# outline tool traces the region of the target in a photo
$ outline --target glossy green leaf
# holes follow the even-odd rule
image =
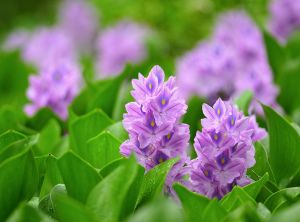
[[[300,194],[300,188],[298,187],[293,187],[295,188],[291,188],[283,189],[273,194],[265,201],[264,205],[272,212],[274,211],[276,207],[277,207],[286,201],[285,195],[287,195],[293,198],[299,194]]]
[[[281,211],[277,213],[273,214],[270,220],[272,222],[282,222],[286,221],[291,222],[298,222],[300,217],[300,203],[297,203],[290,207],[285,210]]]
[[[41,189],[39,197],[40,201],[41,200],[50,193],[53,188],[58,184],[62,184],[64,183],[59,169],[57,163],[57,158],[52,155],[49,154],[46,159],[46,172],[43,183]]]
[[[126,220],[126,222],[184,222],[184,219],[182,211],[173,203],[169,200],[160,198],[155,201],[145,205],[140,208],[136,211],[134,215]]]
[[[179,198],[181,203],[184,210],[185,217],[187,222],[192,222],[196,221],[200,222],[203,221],[202,218],[203,213],[205,208],[211,200],[206,197],[198,194],[189,190],[184,186],[180,184],[176,183],[173,186]]]
[[[23,112],[21,110],[9,105],[3,105],[0,110],[0,134],[2,134],[7,131],[10,130],[14,130],[19,131],[19,125],[24,125],[27,118]]]
[[[270,140],[270,164],[276,180],[278,184],[284,179],[287,179],[296,174],[297,170],[299,169],[300,163],[300,150],[298,146],[300,143],[300,139],[299,135],[295,129],[282,117],[277,113],[270,107],[262,104],[266,118],[266,122],[267,121]]]
[[[213,198],[209,203],[204,210],[203,215],[203,221],[218,222],[222,220],[227,214],[227,213],[223,207],[220,204],[216,198]]]
[[[238,208],[233,211],[223,220],[221,221],[228,222],[236,221],[241,222],[262,222],[262,221],[255,208],[250,202],[247,203]]]
[[[12,130],[10,130],[4,133],[0,136],[0,152],[6,147],[10,144],[17,141],[25,138],[26,136],[22,134]]]
[[[32,150],[28,148],[21,153],[6,160],[0,164],[0,198],[0,221],[4,221],[8,216],[21,201],[25,200],[29,201],[34,194],[37,188],[39,183],[38,179],[38,171]]]
[[[87,202],[87,206],[95,213],[102,222],[113,222],[118,221],[123,207],[124,199],[136,177],[138,169],[136,161],[133,155],[126,164],[119,167],[112,173],[104,179],[93,189],[89,195]]]
[[[107,176],[116,169],[120,166],[126,164],[124,163],[128,161],[128,158],[123,157],[121,158],[120,158],[111,162],[105,166],[99,171],[101,172],[99,172],[103,179],[104,178]]]
[[[144,177],[140,192],[137,203],[137,207],[139,207],[145,203],[149,201],[153,200],[156,194],[162,192],[162,188],[160,185],[164,183],[166,177],[169,171],[175,163],[179,160],[180,156],[168,160],[154,167],[147,172]]]
[[[120,149],[119,148],[122,143],[122,141],[121,141],[115,137],[110,133],[106,131],[104,131],[95,137],[91,139],[87,142],[87,148],[82,152],[85,152],[84,156],[85,156],[87,161],[97,168],[100,169],[112,161],[122,157],[123,156],[119,153]]]
[[[256,211],[258,215],[261,219],[262,221],[266,221],[270,219],[271,217],[271,213],[268,209],[268,208],[265,207],[264,204],[260,203],[258,203],[257,209]]]
[[[39,200],[39,198],[34,196],[35,197],[30,198],[32,199],[26,204],[30,206],[31,206],[36,209],[38,208]]]
[[[61,156],[68,150],[69,146],[69,135],[65,135],[65,136],[59,138],[59,139],[53,146],[51,153],[52,154],[58,158]]]
[[[54,220],[50,219],[48,216],[41,212],[31,206],[27,205],[24,203],[23,203],[19,205],[19,206],[10,216],[6,221],[7,222],[54,222]]]
[[[92,166],[70,150],[58,159],[58,166],[60,170],[63,180],[65,183],[69,196],[70,196],[84,203],[85,203],[89,194],[94,187],[101,181],[101,177],[98,173]]]
[[[239,97],[234,100],[234,104],[237,105],[240,111],[242,110],[244,113],[244,115],[248,116],[248,108],[251,101],[253,97],[253,92],[250,90],[246,90],[240,95],[239,96]]]
[[[40,211],[44,213],[49,217],[53,219],[56,219],[55,213],[54,211],[53,204],[50,197],[50,194],[49,194],[44,197],[44,198],[40,200],[40,202],[38,206],[39,211]]]
[[[39,138],[39,135],[34,135],[18,141],[14,142],[9,145],[4,149],[0,152],[0,164],[7,159],[22,152],[27,149],[32,147],[35,143],[36,144]]]
[[[251,168],[249,168],[249,170],[253,170],[255,172],[259,175],[264,175],[267,171],[269,175],[269,180],[276,184],[276,181],[272,170],[269,163],[268,159],[267,154],[261,142],[257,141],[254,143],[255,151],[255,156],[256,164]]]
[[[74,114],[79,115],[83,115],[87,113],[87,110],[88,102],[91,100],[92,94],[88,87],[86,87],[81,91],[73,101],[71,106],[73,111],[74,111]]]
[[[109,126],[104,130],[109,132],[113,135],[120,140],[124,142],[125,141],[129,139],[128,133],[125,129],[121,121],[119,122],[117,122],[110,126]]]
[[[296,31],[292,33],[288,40],[286,45],[286,49],[288,50],[289,55],[291,58],[295,58],[298,57],[299,59],[300,43],[300,31]]]
[[[113,124],[113,122],[102,110],[98,109],[95,110],[85,115],[80,117],[75,121],[71,124],[70,132],[69,137],[70,149],[71,149],[80,156],[85,159],[84,152],[87,148],[86,144],[88,140],[96,136],[104,130],[104,129]]]
[[[259,194],[261,190],[268,180],[269,179],[269,175],[270,174],[266,173],[265,174],[261,179],[250,184],[244,187],[243,188],[243,189],[248,195],[254,199],[256,199],[257,195]]]

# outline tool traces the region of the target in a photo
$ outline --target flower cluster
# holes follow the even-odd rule
[[[57,61],[53,62],[40,71],[40,75],[29,75],[29,81],[30,85],[26,92],[28,99],[33,103],[25,105],[24,110],[27,115],[31,116],[35,114],[40,108],[45,107],[49,107],[60,117],[65,120],[68,118],[68,111],[67,107],[73,100],[75,96],[79,93],[81,80],[82,76],[80,68],[75,64],[70,62],[64,61],[63,62]]]
[[[175,164],[169,173],[165,184],[170,192],[174,193],[171,186],[174,181],[181,182],[182,176],[186,174],[187,170],[182,168],[185,163],[190,160],[188,159],[184,149],[188,146],[188,142],[190,138],[189,127],[187,124],[183,124],[177,123],[179,118],[186,113],[187,106],[183,100],[178,98],[178,89],[175,85],[175,78],[171,76],[164,84],[164,79],[165,75],[163,70],[158,66],[154,66],[146,79],[139,73],[139,79],[132,80],[132,84],[134,89],[131,93],[136,102],[127,103],[126,108],[128,113],[124,114],[123,125],[128,132],[130,139],[124,142],[120,147],[120,152],[124,157],[129,157],[131,152],[135,152],[139,163],[145,167],[147,171],[157,165],[171,158],[181,155],[181,157],[177,164]]]
[[[200,43],[191,51],[178,60],[176,69],[180,91],[180,94],[186,98],[193,94],[206,98],[211,104],[220,96],[225,99],[228,99],[236,96],[247,89],[251,89],[254,93],[255,97],[264,103],[274,107],[278,106],[276,102],[276,97],[278,93],[278,89],[273,83],[273,76],[267,59],[261,32],[251,20],[244,12],[230,12],[220,16],[211,40]],[[251,105],[258,114],[263,114],[261,107],[253,101]]]
[[[269,7],[270,14],[269,28],[271,32],[281,43],[285,43],[287,39],[291,34],[295,30],[300,28],[300,1],[290,0],[274,0],[270,2]]]
[[[114,76],[120,73],[124,69],[127,62],[133,64],[137,64],[141,62],[145,59],[147,54],[146,45],[147,28],[131,21],[122,21],[115,25],[116,26],[108,27],[105,31],[101,32],[97,40],[97,60],[96,64],[99,75],[98,77],[103,78],[110,76]]]
[[[203,104],[203,112],[206,118],[202,119],[201,123],[203,127],[202,132],[197,132],[194,145],[198,157],[187,164],[193,169],[190,172],[190,180],[193,185],[192,189],[196,192],[211,198],[216,196],[220,199],[229,192],[236,185],[243,187],[253,181],[246,175],[247,169],[255,165],[255,147],[252,145],[254,141],[264,138],[267,134],[265,130],[258,127],[254,116],[246,117],[243,115],[243,111],[239,111],[237,107],[230,102],[224,102],[219,98],[216,102],[213,107]]]

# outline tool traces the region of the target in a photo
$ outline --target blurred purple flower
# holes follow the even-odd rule
[[[170,77],[168,81],[164,83],[164,79],[165,75],[162,69],[158,66],[154,66],[150,72],[148,77],[146,78],[139,74],[139,79],[132,80],[132,85],[135,90],[131,92],[136,101],[126,105],[127,112],[124,116],[123,124],[125,129],[128,131],[130,139],[124,142],[120,147],[120,152],[124,157],[129,157],[131,152],[135,152],[139,163],[145,167],[147,171],[159,164],[167,160],[175,157],[181,155],[179,162],[174,165],[168,175],[165,184],[167,187],[167,193],[173,196],[175,193],[172,187],[173,182],[179,182],[187,185],[191,183],[186,180],[182,180],[182,177],[187,174],[188,170],[183,165],[190,160],[186,155],[185,150],[189,143],[188,142],[190,138],[189,126],[185,124],[181,124],[177,123],[178,119],[186,112],[187,106],[184,100],[178,99],[178,88],[174,86],[175,78]],[[178,197],[174,196],[175,200]]]
[[[263,138],[267,135],[265,130],[258,127],[255,116],[247,117],[243,116],[243,111],[239,111],[237,107],[230,102],[224,102],[219,98],[216,102],[213,107],[203,104],[203,112],[206,118],[201,120],[203,128],[201,132],[197,132],[194,145],[198,157],[186,164],[191,168],[190,173],[190,181],[192,184],[192,190],[210,198],[216,196],[220,199],[229,192],[230,192],[235,185],[244,186],[252,182],[252,181],[246,174],[247,169],[255,165],[255,149],[252,143]]]
[[[115,25],[116,26],[108,27],[105,31],[101,32],[97,41],[97,52],[98,56],[96,64],[99,73],[98,78],[104,78],[110,76],[114,76],[122,72],[127,62],[133,64],[137,64],[141,62],[145,59],[147,55],[146,42],[147,33],[148,31],[146,27],[130,21],[122,21]]]
[[[30,85],[26,92],[27,98],[33,103],[25,105],[24,110],[27,115],[31,116],[35,114],[38,110],[44,107],[48,107],[52,109],[54,113],[55,113],[65,121],[68,117],[68,111],[67,107],[70,105],[74,98],[79,92],[81,83],[81,71],[79,67],[75,64],[68,61],[61,61],[57,62],[54,62],[42,69],[40,75],[29,75],[29,83]]]
[[[2,48],[5,51],[11,51],[18,50],[22,49],[30,35],[29,31],[28,31],[24,29],[17,29],[10,33],[4,41]]]

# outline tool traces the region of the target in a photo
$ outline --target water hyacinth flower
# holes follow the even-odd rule
[[[131,21],[122,21],[114,26],[109,27],[101,32],[97,40],[97,59],[96,64],[99,75],[98,78],[104,78],[108,76],[114,76],[122,72],[127,62],[135,65],[141,62],[146,58],[147,54],[146,44],[147,28]]]
[[[24,110],[27,115],[30,116],[34,115],[38,110],[44,107],[48,107],[61,118],[66,121],[68,117],[68,107],[79,92],[81,84],[82,77],[81,70],[78,65],[67,60],[63,61],[62,60],[53,62],[46,66],[41,70],[40,75],[29,75],[29,87],[26,92],[27,97],[32,103],[25,105]]]
[[[189,173],[192,186],[192,190],[196,192],[211,198],[216,196],[220,199],[229,192],[237,185],[242,187],[253,182],[246,174],[247,169],[255,165],[255,149],[252,143],[267,136],[267,132],[263,129],[258,127],[255,116],[245,117],[243,111],[239,111],[237,107],[230,102],[225,102],[219,98],[216,102],[213,107],[203,104],[203,112],[206,118],[202,119],[201,122],[203,127],[202,132],[198,131],[194,141],[194,146],[198,157],[187,164],[191,169]]]
[[[5,51],[12,51],[22,49],[22,48],[25,44],[30,35],[29,31],[28,31],[24,29],[18,29],[16,30],[15,30],[7,36],[7,37],[4,41],[3,46],[2,44],[2,49]]]
[[[269,2],[269,8],[270,16],[269,20],[269,24],[268,24],[270,32],[276,37],[278,41],[284,44],[288,38],[293,32],[294,31],[300,28],[300,2],[296,0],[274,0]]]
[[[146,172],[155,166],[167,160],[175,157],[181,155],[180,160],[173,166],[168,175],[166,181],[167,193],[174,196],[175,192],[172,187],[173,182],[179,182],[187,185],[191,183],[186,180],[182,180],[182,177],[187,174],[189,168],[184,168],[185,163],[189,162],[189,157],[184,153],[190,138],[189,125],[178,123],[178,119],[186,112],[187,106],[184,100],[178,98],[178,89],[175,85],[175,78],[171,77],[164,83],[165,73],[159,66],[154,66],[146,78],[139,73],[139,79],[132,80],[132,84],[134,89],[131,93],[136,102],[127,103],[126,108],[127,112],[124,116],[123,124],[125,129],[128,131],[130,139],[124,142],[120,147],[120,152],[124,157],[129,157],[131,152],[135,152],[138,162],[146,168]]]

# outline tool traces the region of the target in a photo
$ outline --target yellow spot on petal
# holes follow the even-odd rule
[[[232,184],[232,188],[233,187],[236,185],[234,181]]]
[[[151,126],[154,127],[155,125],[155,124],[153,120],[152,119]]]
[[[150,91],[152,87],[151,83],[150,82],[149,87]]]
[[[162,105],[166,104],[165,103],[165,99],[162,100]]]
[[[220,113],[220,109],[217,110],[218,116]]]
[[[163,160],[162,157],[158,160],[160,164],[161,162],[162,164]]]
[[[218,137],[215,133],[214,139],[217,140],[218,140]]]
[[[171,135],[169,133],[167,136],[167,139],[170,139]]]
[[[237,145],[235,145],[234,149],[236,150],[237,149]]]
[[[205,170],[205,175],[208,176],[209,174],[209,172]]]
[[[225,163],[225,159],[223,158],[222,157],[221,163],[224,164]]]
[[[234,124],[234,120],[232,118],[231,123],[232,126]]]
[[[153,144],[151,144],[150,151],[152,150],[153,146]]]

